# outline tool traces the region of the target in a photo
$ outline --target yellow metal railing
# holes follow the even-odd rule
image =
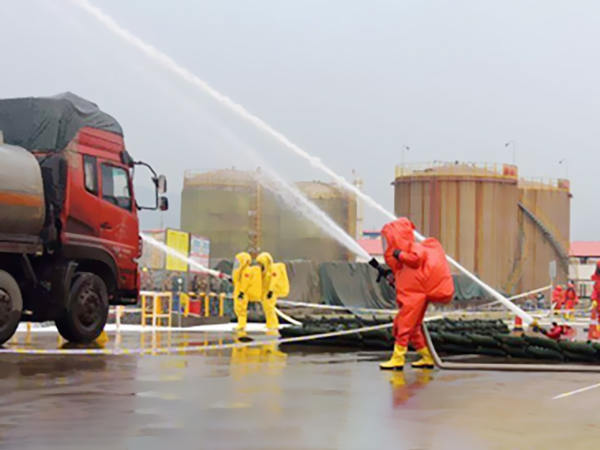
[[[180,305],[184,307],[184,311],[183,313],[184,317],[193,316],[198,316],[198,314],[194,314],[190,312],[190,302],[194,300],[200,301],[202,305],[202,310],[199,316],[202,317],[211,317],[210,311],[211,301],[218,300],[218,317],[224,317],[225,313],[225,301],[227,297],[225,293],[205,292],[189,292],[180,294]]]
[[[170,292],[161,292],[143,291],[140,292],[141,304],[141,325],[146,327],[149,317],[152,321],[152,327],[162,324],[162,319],[167,319],[168,328],[172,327],[173,294]],[[162,304],[164,300],[166,304],[166,311],[164,311]]]
[[[411,163],[395,166],[395,178],[406,177],[413,177],[452,176],[461,176],[493,178],[517,180],[518,176],[518,171],[516,166],[510,164],[494,163],[469,162],[455,161],[451,162],[445,161],[434,161],[422,163]]]
[[[548,190],[570,192],[570,184],[569,180],[563,179],[559,179],[539,177],[533,177],[531,178],[520,178],[518,187],[522,189]]]

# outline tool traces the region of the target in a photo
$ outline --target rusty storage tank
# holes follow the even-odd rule
[[[0,234],[14,234],[37,235],[42,229],[45,217],[45,206],[43,185],[40,167],[35,157],[28,151],[20,147],[4,144],[2,133],[0,133]]]
[[[518,244],[521,257],[515,277],[515,283],[521,292],[541,287],[549,284],[549,266],[551,261],[556,261],[557,273],[557,282],[566,283],[568,275],[568,253],[570,238],[570,207],[571,197],[569,181],[564,179],[554,180],[527,180],[521,179],[519,183],[519,206],[518,210],[519,232]]]
[[[280,228],[279,255],[281,259],[305,259],[317,262],[354,260],[354,255],[310,221],[286,209],[281,217]],[[356,198],[333,184],[314,181],[312,182],[299,182],[295,184],[303,194],[314,203],[351,236],[355,236],[356,230],[357,206]]]
[[[254,209],[257,193],[257,185],[253,172],[229,169],[206,172],[199,172],[187,171],[184,177],[184,186],[182,192],[181,223],[181,229],[191,233],[195,233],[207,237],[210,241],[210,255],[211,263],[222,258],[231,259],[237,252],[249,249],[253,235],[254,218],[251,213]]]
[[[517,217],[518,188],[516,167],[509,165],[481,164],[453,162],[438,162],[434,163],[397,167],[395,177],[395,215],[409,217],[422,234],[438,238],[448,254],[457,260],[466,268],[497,289],[506,290],[516,259],[518,226]]]

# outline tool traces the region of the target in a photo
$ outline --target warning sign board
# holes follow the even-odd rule
[[[166,245],[185,257],[188,257],[189,251],[189,235],[188,233],[176,230],[168,229],[166,233]],[[188,265],[186,261],[176,256],[177,255],[168,254],[166,258],[166,270],[187,272],[188,268]]]

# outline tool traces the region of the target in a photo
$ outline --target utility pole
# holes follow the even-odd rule
[[[565,168],[566,178],[568,181],[569,177],[568,166],[568,161],[566,158],[562,158],[564,159],[559,160],[558,164],[561,165],[563,165]]]
[[[515,140],[511,140],[505,143],[505,147],[508,148],[510,145],[512,148],[512,164],[516,166],[516,146],[517,148],[516,142]]]
[[[402,173],[403,176],[405,173],[405,153],[408,151],[410,151],[410,146],[406,145],[403,145],[402,150],[402,157],[401,161]]]

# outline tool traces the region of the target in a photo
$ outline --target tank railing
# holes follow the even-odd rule
[[[492,178],[517,179],[517,167],[509,164],[461,161],[439,161],[435,160],[430,162],[408,163],[396,166],[395,171],[396,178],[406,176],[434,176],[438,175],[469,176]]]
[[[242,170],[223,168],[224,169],[202,170],[189,169],[184,171],[184,186],[193,185],[212,185],[235,186],[246,186],[249,184],[257,183],[257,172],[250,170]]]
[[[569,192],[570,190],[570,185],[569,180],[559,178],[537,177],[529,177],[525,178],[519,178],[519,188],[525,189],[548,190],[564,191]]]

